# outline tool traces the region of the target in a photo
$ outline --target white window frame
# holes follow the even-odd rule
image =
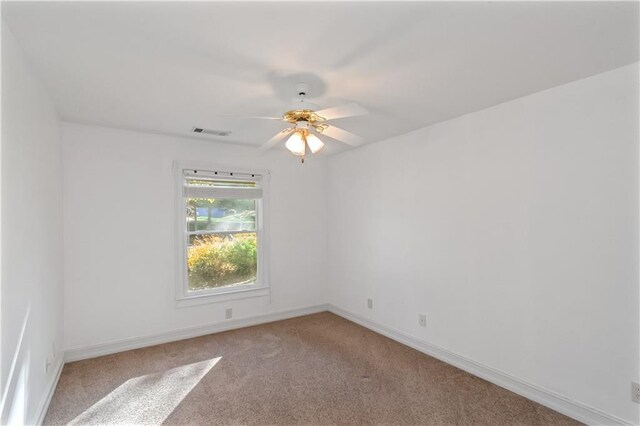
[[[246,169],[227,166],[220,166],[212,164],[188,162],[174,162],[173,166],[175,187],[176,237],[176,268],[177,272],[176,283],[176,302],[178,307],[204,304],[252,297],[269,296],[269,249],[268,232],[269,170]],[[261,178],[262,196],[256,203],[257,265],[257,277],[254,283],[238,286],[192,291],[188,290],[188,274],[187,261],[188,233],[186,225],[186,206],[184,194],[184,170],[200,170],[208,172],[217,172],[221,174],[252,175],[259,175]]]

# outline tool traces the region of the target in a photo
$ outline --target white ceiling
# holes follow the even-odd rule
[[[339,119],[334,124],[364,137],[367,143],[377,141],[544,89],[638,61],[638,2],[544,2],[320,3],[230,3],[91,2],[3,3],[3,17],[47,86],[63,120],[170,134],[188,134],[193,126],[232,131],[232,135],[215,139],[258,146],[285,126],[279,122],[225,118],[220,115],[281,115],[287,108],[297,81],[309,82],[312,101],[325,108],[355,101],[372,111],[370,116]],[[342,144],[332,142],[326,152],[342,150]]]

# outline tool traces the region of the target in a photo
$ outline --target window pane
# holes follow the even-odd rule
[[[191,237],[187,255],[189,291],[200,290],[240,285],[255,282],[257,275],[257,233],[245,233],[243,234],[229,234],[197,235]]]
[[[217,199],[187,198],[186,214],[187,228],[189,232],[204,230],[219,231],[249,231],[256,230],[256,200],[248,199]]]

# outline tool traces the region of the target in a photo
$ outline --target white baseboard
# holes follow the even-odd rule
[[[47,384],[47,391],[43,396],[34,413],[34,421],[30,422],[30,424],[38,425],[42,425],[46,414],[58,383],[64,364],[63,358],[61,355],[56,361],[54,374],[51,376],[50,380]]]
[[[625,420],[551,391],[519,379],[506,373],[484,365],[427,342],[338,307],[330,304],[328,310],[335,314],[410,347],[461,369],[497,385],[588,425],[634,425]]]
[[[283,310],[251,317],[212,323],[206,325],[191,327],[155,334],[130,338],[97,345],[66,349],[64,358],[66,363],[115,353],[150,346],[186,339],[224,331],[236,329],[316,313],[328,310],[328,305],[322,304],[301,308]]]

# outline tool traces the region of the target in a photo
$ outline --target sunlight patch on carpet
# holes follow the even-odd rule
[[[166,371],[133,378],[127,381],[71,421],[70,424],[111,424],[126,425],[159,424],[163,422],[221,358],[219,357],[174,368]]]

